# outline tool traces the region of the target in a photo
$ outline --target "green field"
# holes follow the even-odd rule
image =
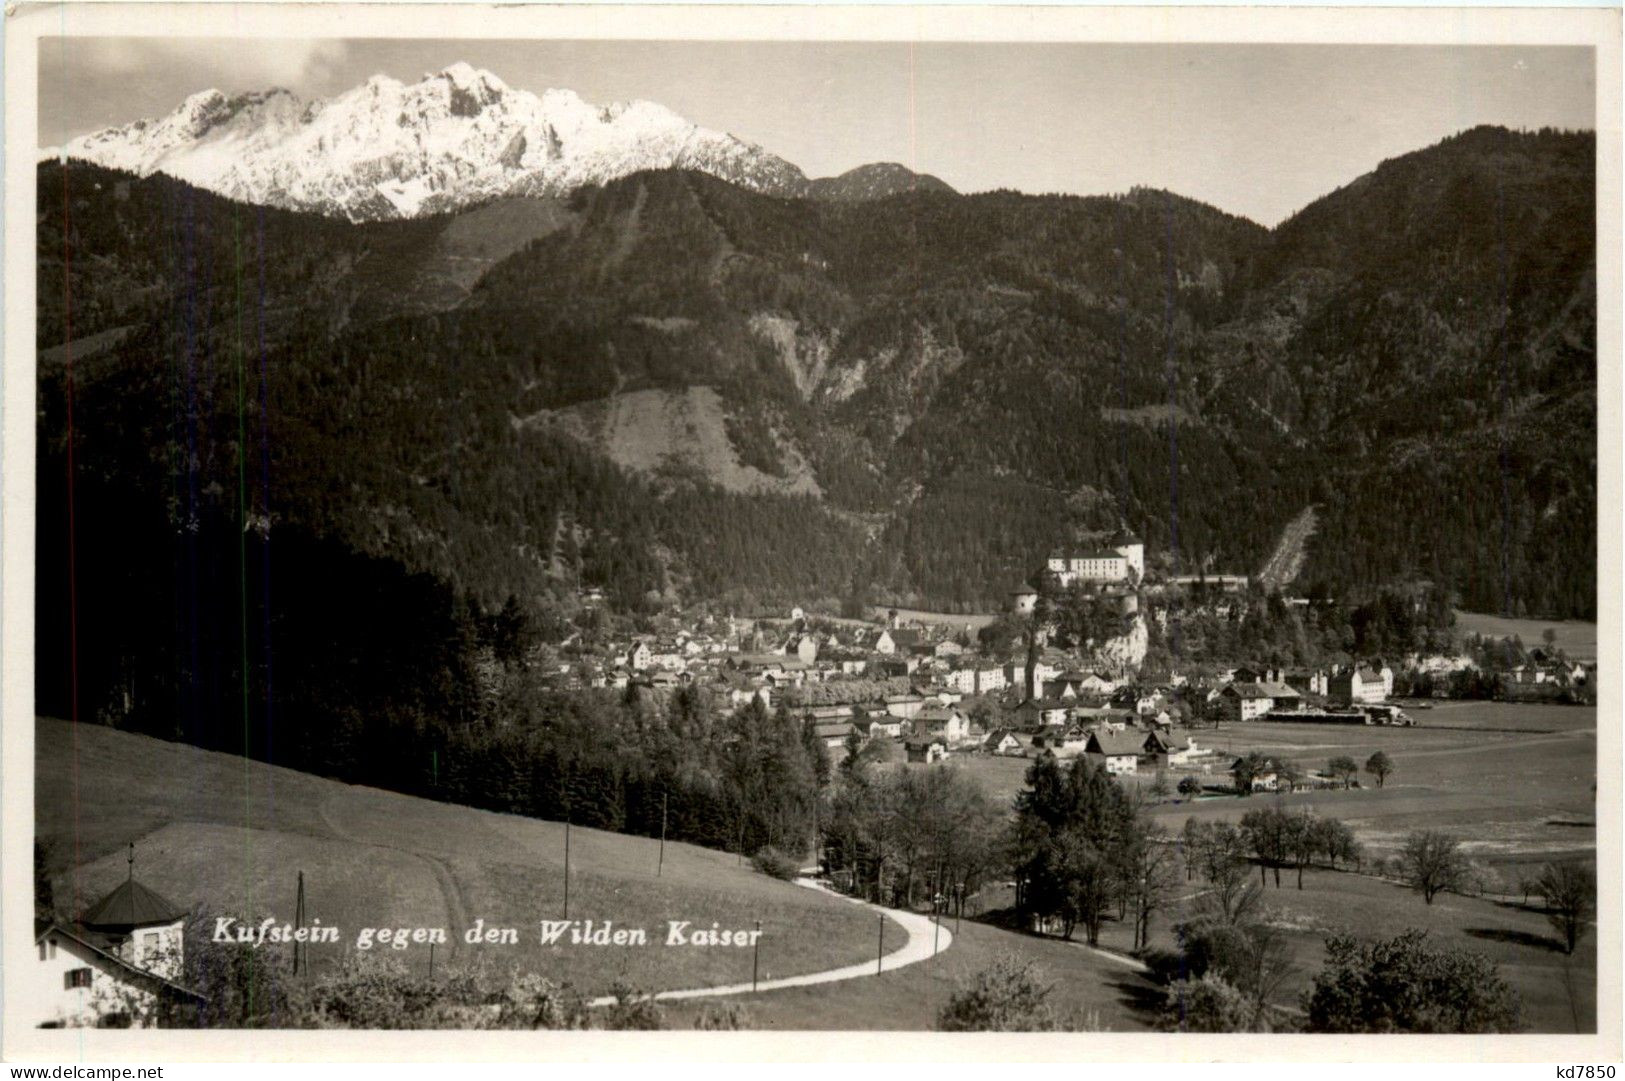
[[[1571,960],[1560,952],[1543,914],[1523,907],[1515,883],[1553,858],[1595,858],[1596,709],[1585,707],[1477,702],[1440,702],[1433,709],[1412,711],[1421,724],[1415,728],[1249,723],[1196,732],[1199,744],[1224,750],[1214,768],[1221,771],[1233,756],[1255,749],[1319,769],[1333,755],[1347,754],[1362,763],[1379,748],[1392,758],[1395,771],[1380,790],[1362,773],[1362,788],[1241,797],[1212,795],[1193,802],[1170,797],[1151,811],[1176,836],[1187,817],[1235,821],[1248,811],[1278,803],[1341,818],[1354,829],[1369,858],[1394,856],[1412,829],[1441,829],[1460,837],[1464,853],[1502,882],[1503,894],[1489,898],[1440,895],[1432,906],[1396,881],[1312,868],[1300,893],[1293,874],[1283,872],[1283,890],[1266,890],[1274,921],[1294,944],[1297,969],[1283,996],[1291,1003],[1322,965],[1324,934],[1342,927],[1366,937],[1391,936],[1410,926],[1425,928],[1441,943],[1475,949],[1492,958],[1523,999],[1526,1026],[1533,1031],[1560,1032],[1596,1029],[1596,946],[1589,936]],[[964,756],[952,760],[1005,799],[1020,791],[1030,760]],[[1156,919],[1152,944],[1168,947],[1170,926],[1185,912],[1190,897]],[[1126,952],[1131,945],[1131,930],[1108,923],[1101,945]],[[977,899],[987,908],[1009,903],[1008,891],[994,889]],[[1218,771],[1206,777],[1216,787],[1228,779]],[[1197,882],[1180,893],[1195,894]]]
[[[136,842],[136,877],[178,904],[242,918],[293,918],[297,872],[304,871],[310,917],[346,930],[338,945],[312,947],[312,965],[328,964],[350,946],[359,927],[445,927],[450,943],[436,952],[436,965],[483,955],[498,966],[516,965],[600,994],[620,977],[645,990],[696,987],[749,979],[751,951],[731,948],[680,949],[663,946],[667,919],[748,930],[762,920],[761,979],[850,965],[873,954],[874,916],[847,901],[765,877],[726,853],[670,842],[657,877],[657,841],[579,828],[571,830],[570,917],[648,928],[651,946],[543,947],[537,941],[537,921],[563,915],[564,826],[351,786],[239,758],[93,726],[43,719],[37,723],[36,834],[47,844],[54,891],[61,907],[76,914],[125,878],[127,844]],[[520,945],[469,947],[459,940],[476,918],[519,930]],[[428,966],[427,945],[392,954],[412,966]]]
[[[535,942],[535,921],[562,915],[564,826],[363,788],[95,726],[40,720],[38,727],[37,815],[57,895],[68,909],[87,906],[123,877],[125,844],[137,841],[137,876],[175,901],[221,914],[292,916],[295,872],[305,871],[311,916],[344,928],[445,926],[454,941],[436,963],[485,956],[601,993],[619,978],[651,991],[748,979],[748,951],[543,947]],[[1176,834],[1187,816],[1232,819],[1276,799],[1342,818],[1353,826],[1371,856],[1390,855],[1406,831],[1424,826],[1458,833],[1468,854],[1511,882],[1549,857],[1594,855],[1595,709],[1462,703],[1442,705],[1415,729],[1259,724],[1228,726],[1201,743],[1265,749],[1316,766],[1334,752],[1362,758],[1381,746],[1397,767],[1385,788],[1162,803],[1152,811]],[[763,920],[762,979],[820,970],[869,959],[876,948],[873,915],[853,904],[758,875],[729,855],[674,842],[657,877],[657,843],[649,839],[575,828],[571,833],[571,916],[660,929],[668,918],[746,927]],[[1444,944],[1474,947],[1493,958],[1524,999],[1526,1025],[1539,1032],[1595,1028],[1595,943],[1588,937],[1573,960],[1554,948],[1546,920],[1510,895],[1488,898],[1441,895],[1431,907],[1402,885],[1371,876],[1312,868],[1300,893],[1290,872],[1266,894],[1274,922],[1294,944],[1297,970],[1283,996],[1290,1004],[1320,966],[1325,933],[1341,926],[1368,937],[1423,926]],[[960,982],[1006,952],[1039,962],[1055,987],[1055,1004],[1111,1031],[1148,1029],[1159,991],[1132,967],[1075,945],[966,921],[942,957],[880,976],[740,997],[750,1026],[783,1029],[927,1029]],[[966,756],[954,760],[1006,797],[1019,790],[1029,760]],[[462,929],[481,917],[521,931],[520,946],[473,948],[457,942]],[[1154,919],[1153,945],[1170,946],[1170,929],[1200,887],[1181,883],[1173,908]],[[1101,945],[1126,952],[1130,929],[1108,922]],[[975,913],[1009,904],[1002,887],[975,898]],[[666,1005],[672,1024],[683,1024],[700,1002]],[[427,949],[417,946],[396,955],[412,965],[427,965]],[[345,952],[337,946],[312,950],[318,966]]]
[[[1290,758],[1307,768],[1322,768],[1331,756],[1346,754],[1362,764],[1375,750],[1383,750],[1394,763],[1394,772],[1381,790],[1363,773],[1359,790],[1303,792],[1281,798],[1291,805],[1306,804],[1346,820],[1373,855],[1392,855],[1407,831],[1433,827],[1459,833],[1468,856],[1492,866],[1537,863],[1556,856],[1592,855],[1595,849],[1596,709],[1591,707],[1450,702],[1416,713],[1422,724],[1414,728],[1262,723],[1227,725],[1201,742],[1226,750],[1224,759],[1253,749]],[[1263,796],[1250,798],[1220,797],[1199,800],[1193,811],[1201,817],[1237,818]],[[1177,827],[1193,810],[1191,805],[1169,803],[1155,812]]]
[[[1523,1030],[1533,1032],[1594,1032],[1597,1024],[1597,954],[1594,934],[1584,937],[1572,958],[1565,955],[1543,914],[1522,906],[1521,897],[1493,898],[1440,894],[1427,906],[1420,894],[1393,880],[1318,867],[1305,870],[1303,891],[1296,889],[1296,871],[1283,868],[1280,889],[1270,879],[1263,896],[1264,920],[1280,931],[1292,949],[1292,971],[1276,998],[1277,1004],[1294,1009],[1324,962],[1324,940],[1329,933],[1344,930],[1364,938],[1390,938],[1409,928],[1425,929],[1436,946],[1470,949],[1488,956],[1521,998]],[[1172,948],[1171,926],[1189,914],[1191,904],[1204,888],[1200,880],[1187,883],[1181,874],[1172,907],[1154,916],[1152,946],[1163,950]],[[1101,948],[1127,955],[1132,946],[1132,929],[1109,919],[1101,933]],[[986,890],[979,900],[988,905],[1009,904],[1009,889]],[[1124,1002],[1121,1016],[1130,1021],[1138,1015]],[[1140,979],[1120,988],[1126,994]]]
[[[1458,631],[1465,635],[1470,633],[1495,637],[1519,636],[1526,647],[1532,648],[1542,644],[1544,632],[1549,628],[1556,632],[1555,645],[1576,660],[1593,661],[1597,658],[1597,625],[1591,622],[1571,621],[1544,621],[1532,619],[1520,619],[1457,610],[1456,614]]]
[[[936,958],[873,978],[738,997],[750,1028],[785,1030],[918,1030],[935,1028],[937,1015],[962,982],[1008,953],[1035,962],[1052,990],[1049,1001],[1063,1017],[1078,1017],[1102,1031],[1148,1031],[1163,992],[1132,965],[1104,957],[1078,944],[1013,932],[969,920],[960,923],[951,948]],[[704,1007],[693,1003],[665,1007],[678,1024]],[[952,930],[952,919],[943,923]]]

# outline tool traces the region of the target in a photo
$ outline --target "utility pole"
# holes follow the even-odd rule
[[[570,857],[571,821],[567,812],[565,835],[564,893],[564,909],[563,918],[567,920],[569,916]]]
[[[662,819],[658,862],[657,867],[657,878],[663,874],[663,859],[667,830],[667,818],[669,793],[663,793],[662,808]]]
[[[882,971],[882,964],[884,949],[885,913],[879,913],[879,936],[877,948],[877,975]]]
[[[753,993],[757,990],[759,966],[761,922],[759,918],[755,922],[755,929],[756,933],[753,938],[753,962],[752,989]]]
[[[943,898],[939,891],[933,895],[933,957],[937,955],[941,925],[940,914]]]
[[[429,944],[428,967],[428,978],[432,983],[434,975],[434,944],[432,940]]]
[[[303,871],[299,869],[297,877],[297,886],[295,916],[295,931],[303,929],[305,916],[305,892]],[[296,938],[295,943],[293,963],[293,970],[295,975],[299,975],[301,964],[301,955],[304,955],[306,972],[308,973],[308,945],[300,942]]]

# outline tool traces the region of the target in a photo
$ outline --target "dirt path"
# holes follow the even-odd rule
[[[336,797],[330,796],[318,804],[318,813],[336,837],[350,843],[396,851],[420,860],[427,866],[441,893],[448,920],[446,926],[456,928],[472,926],[464,900],[461,888],[450,865],[442,858],[402,846],[381,843],[373,839],[357,836],[341,826],[330,805]],[[460,935],[450,935],[447,954],[454,958],[461,950]]]
[[[882,914],[895,924],[900,924],[908,937],[902,946],[876,961],[868,961],[825,971],[760,981],[755,985],[744,983],[659,992],[652,997],[658,1000],[675,1000],[726,996],[844,981],[890,971],[930,959],[952,945],[953,935],[949,929],[922,915],[883,907],[838,894],[806,877],[795,880],[800,886],[826,893]],[[613,997],[605,996],[593,1000],[588,1004],[593,1007],[609,1006],[615,1001]]]

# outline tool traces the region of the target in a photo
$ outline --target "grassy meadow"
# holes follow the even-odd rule
[[[1576,660],[1593,661],[1597,659],[1597,625],[1593,622],[1571,621],[1545,621],[1534,619],[1521,619],[1457,610],[1457,631],[1463,634],[1476,634],[1497,637],[1519,636],[1526,647],[1542,645],[1544,632],[1549,628],[1556,632],[1555,645]]]
[[[1150,1030],[1163,992],[1131,964],[1103,956],[1076,943],[1018,933],[968,919],[960,923],[951,947],[936,958],[871,978],[737,997],[749,1027],[772,1030],[927,1030],[935,1028],[938,1013],[961,984],[1006,954],[1034,962],[1052,990],[1049,1001],[1063,1017],[1083,1017],[1092,1029],[1123,1032]],[[674,1026],[683,1025],[703,1007],[699,1002],[667,1004],[666,1009]],[[946,918],[943,925],[953,930],[953,921]]]
[[[297,872],[304,871],[309,917],[344,930],[339,944],[312,947],[312,966],[330,963],[352,947],[359,927],[445,927],[449,942],[436,950],[435,963],[475,960],[537,972],[599,994],[619,978],[647,991],[748,980],[752,961],[749,949],[665,947],[666,920],[691,920],[697,928],[751,929],[761,919],[761,978],[792,975],[851,964],[873,955],[875,918],[857,905],[761,875],[730,854],[669,842],[659,874],[657,840],[572,828],[569,916],[648,929],[649,946],[540,946],[536,923],[564,916],[564,826],[352,786],[244,759],[94,726],[42,719],[37,722],[36,820],[60,909],[77,914],[125,878],[127,844],[136,842],[136,877],[178,904],[245,919],[293,919]],[[467,946],[461,934],[477,920],[519,930],[519,945]],[[392,954],[411,966],[429,965],[426,944]]]

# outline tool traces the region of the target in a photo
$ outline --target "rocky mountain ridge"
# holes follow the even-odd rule
[[[170,114],[84,135],[41,153],[43,158],[73,158],[145,175],[160,172],[232,199],[360,221],[412,218],[455,210],[505,196],[558,196],[644,170],[675,168],[700,171],[754,191],[781,196],[850,199],[874,198],[916,188],[951,190],[941,181],[890,163],[861,167],[838,177],[810,181],[798,167],[754,144],[691,123],[663,106],[643,100],[594,107],[571,90],[551,89],[539,95],[509,86],[493,73],[460,62],[409,84],[381,75],[332,98],[305,102],[282,88],[230,96],[213,89],[191,95]]]

